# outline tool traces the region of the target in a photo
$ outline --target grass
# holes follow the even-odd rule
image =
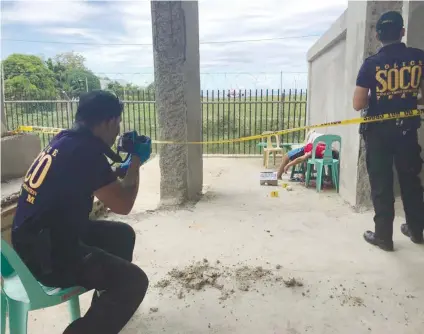
[[[298,127],[304,125],[306,121],[306,96],[302,94],[290,96],[286,95],[283,102],[280,97],[274,95],[248,96],[224,98],[213,95],[202,98],[203,134],[203,141],[224,140],[260,134],[266,131],[274,131]],[[72,124],[77,108],[77,102],[16,102],[6,101],[7,124],[10,130],[15,129],[20,125],[32,125],[63,128],[69,128]],[[151,101],[129,101],[125,104],[121,127],[121,131],[137,130],[141,134],[146,134],[154,140],[159,140],[159,129],[156,119],[155,103]],[[204,145],[204,153],[211,154],[257,154],[261,153],[257,140],[251,142]],[[304,131],[282,136],[282,142],[302,142],[304,138]],[[40,134],[43,146],[52,138],[52,135]],[[158,145],[154,145],[154,152],[158,150]]]

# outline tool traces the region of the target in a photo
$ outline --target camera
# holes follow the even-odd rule
[[[144,135],[139,135],[138,136],[136,131],[130,131],[122,134],[119,139],[118,144],[118,153],[121,152],[130,153],[128,154],[133,154],[135,149],[135,143],[148,143],[150,140],[150,138]]]

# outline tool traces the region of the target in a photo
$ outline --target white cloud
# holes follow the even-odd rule
[[[96,31],[92,29],[83,28],[61,27],[50,27],[46,28],[44,27],[37,30],[38,31],[50,35],[51,37],[55,36],[56,38],[60,36],[61,37],[71,37],[77,40],[83,38],[81,39],[86,39],[93,43],[101,43],[104,41],[101,36],[100,31]]]
[[[86,1],[8,1],[4,3],[8,5],[7,10],[2,7],[2,25],[10,23],[21,23],[31,25],[52,24],[75,23],[94,16],[98,15],[98,11]]]
[[[218,41],[273,38],[322,34],[343,12],[347,5],[346,0],[309,0],[295,1],[267,0],[257,1],[235,0],[199,0],[200,41]],[[86,1],[70,2],[26,2],[25,7],[21,4],[15,4],[13,12],[6,12],[6,22],[17,22],[36,25],[43,32],[49,34],[47,39],[56,40],[67,39],[89,41],[95,43],[152,44],[151,10],[149,1],[109,1],[102,6],[90,4]],[[227,72],[251,72],[253,76],[242,75],[233,80],[245,81],[241,86],[247,86],[247,80],[251,80],[256,85],[270,84],[279,86],[279,72],[306,72],[306,52],[319,37],[302,38],[257,42],[200,45],[201,61],[201,70],[208,73]],[[62,45],[62,51],[74,50],[83,53],[87,60],[87,65],[96,72],[111,73],[152,72],[153,62],[152,47],[131,45],[98,45],[94,46],[78,45]],[[86,26],[89,21],[103,23],[107,22],[107,30]],[[141,83],[146,80],[145,76],[134,74],[131,78],[125,77],[120,79],[133,80]],[[254,73],[273,72],[272,76],[260,74],[260,78]],[[207,74],[208,80],[217,82],[224,79],[213,79]],[[297,82],[304,80],[291,77]],[[108,16],[113,20],[107,21]]]

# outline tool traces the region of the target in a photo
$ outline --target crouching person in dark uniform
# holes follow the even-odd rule
[[[360,129],[366,145],[366,162],[371,188],[371,193],[375,214],[375,232],[368,231],[363,235],[366,241],[388,251],[393,251],[393,232],[394,210],[393,177],[392,167],[394,162],[398,175],[406,218],[406,224],[401,225],[401,231],[415,243],[423,243],[424,216],[423,191],[419,177],[422,166],[420,155],[421,149],[418,142],[417,130],[420,126],[420,116],[374,123],[362,124]],[[419,90],[423,91],[423,74],[424,52],[419,49],[407,47],[401,40],[405,33],[402,16],[397,12],[387,12],[381,16],[376,25],[377,37],[383,45],[377,54],[366,59],[359,72],[357,79],[353,102],[354,109],[359,110],[367,108],[367,116],[372,116],[416,109]]]
[[[109,221],[93,221],[88,218],[92,208],[94,195],[115,213],[126,215],[131,211],[138,192],[139,167],[150,158],[151,144],[135,144],[133,156],[123,179],[119,180],[110,166],[105,154],[114,154],[110,147],[114,144],[119,131],[123,107],[120,101],[113,94],[103,91],[96,91],[81,97],[76,115],[76,123],[73,129],[63,131],[56,136],[35,160],[25,176],[13,225],[12,240],[15,249],[37,279],[46,286],[59,287],[81,286],[87,289],[95,289],[91,306],[85,315],[71,324],[64,333],[68,334],[119,333],[132,316],[144,298],[148,287],[148,278],[140,268],[131,263],[135,241],[135,232],[128,224]]]

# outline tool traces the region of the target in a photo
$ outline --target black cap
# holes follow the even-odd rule
[[[92,126],[111,119],[119,117],[123,110],[123,105],[118,98],[118,97],[111,92],[102,90],[98,90],[83,94],[80,96],[78,108],[74,119],[78,122],[84,122],[87,126]]]
[[[400,38],[400,32],[404,26],[404,21],[402,16],[399,12],[395,11],[390,11],[381,15],[381,16],[377,22],[376,27],[377,34],[383,39],[396,39]]]

